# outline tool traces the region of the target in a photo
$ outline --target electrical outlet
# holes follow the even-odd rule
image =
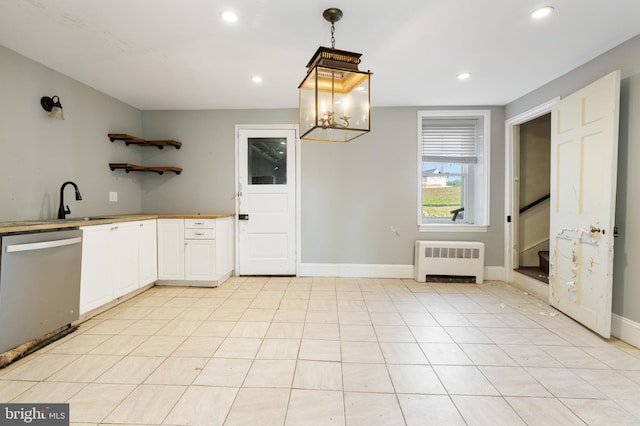
[[[118,193],[116,192],[109,192],[109,201],[112,202],[117,202],[118,200]]]

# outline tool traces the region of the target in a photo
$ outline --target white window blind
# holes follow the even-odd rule
[[[478,162],[477,147],[477,124],[476,120],[446,120],[427,118],[423,118],[422,123],[421,146],[423,163],[443,163],[474,164]]]

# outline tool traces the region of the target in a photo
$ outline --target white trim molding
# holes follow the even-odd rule
[[[541,300],[548,304],[549,302],[549,285],[545,283],[528,276],[516,271],[512,271],[511,281],[508,282],[515,287]]]
[[[476,232],[488,232],[488,225],[479,225],[465,224],[461,225],[449,224],[427,224],[425,225],[419,225],[419,232],[445,232],[452,233],[459,232],[463,233]]]
[[[504,216],[504,246],[505,250],[504,254],[505,276],[505,281],[513,281],[515,273],[513,269],[517,259],[514,252],[517,244],[517,223],[518,199],[516,196],[516,178],[518,177],[519,151],[519,126],[522,124],[532,120],[550,112],[554,104],[560,100],[560,97],[556,97],[506,120],[505,125],[505,201],[504,205],[505,209]],[[511,217],[511,222],[506,221],[506,217]]]
[[[612,312],[611,329],[611,334],[618,339],[638,348],[640,348],[640,323],[635,322]]]
[[[484,280],[495,281],[505,281],[505,268],[502,266],[484,266]]]
[[[314,263],[301,263],[298,272],[298,276],[333,277],[385,278],[396,279],[414,279],[414,265],[380,264],[336,264]],[[484,271],[484,280],[504,281],[505,272],[503,266],[485,266]]]
[[[383,278],[410,279],[414,278],[414,265],[376,264],[334,264],[312,263],[302,263],[298,272],[299,276],[337,277]]]
[[[436,229],[449,232],[461,226],[461,232],[486,232],[490,222],[490,208],[491,134],[491,110],[487,109],[467,110],[441,109],[439,110],[418,110],[417,115],[417,138],[416,142],[417,162],[417,192],[417,222],[420,232],[428,232]],[[423,132],[423,119],[439,119],[446,118],[452,120],[462,120],[475,119],[482,120],[481,142],[479,136],[476,141],[476,149],[480,145],[482,150],[478,154],[478,166],[482,165],[482,171],[475,173],[463,173],[469,176],[476,174],[480,179],[467,192],[469,194],[463,202],[467,205],[466,216],[468,212],[470,223],[445,221],[441,223],[437,222],[423,223],[422,198]]]

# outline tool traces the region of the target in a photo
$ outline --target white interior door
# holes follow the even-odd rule
[[[296,140],[296,133],[294,129],[239,129],[238,144],[238,275],[296,275],[296,174],[295,160]]]
[[[550,304],[604,337],[610,337],[611,315],[615,195],[616,189],[620,73],[616,71],[556,103],[552,109],[551,162],[550,270]]]

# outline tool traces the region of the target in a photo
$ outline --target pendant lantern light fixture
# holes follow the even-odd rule
[[[333,142],[347,142],[370,131],[370,82],[371,72],[358,70],[361,54],[335,49],[335,23],[343,17],[341,9],[331,8],[323,12],[324,19],[331,23],[331,48],[319,47],[307,65],[307,75],[299,86],[299,116],[301,139]]]

